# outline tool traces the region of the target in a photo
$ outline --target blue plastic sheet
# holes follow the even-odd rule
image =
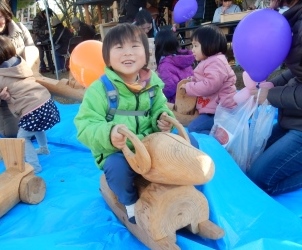
[[[119,221],[105,202],[99,191],[101,171],[97,169],[89,150],[79,143],[76,139],[76,131],[72,120],[78,109],[78,104],[57,104],[62,116],[62,122],[47,132],[51,154],[39,157],[44,170],[39,175],[45,180],[47,188],[45,198],[40,204],[34,205],[19,203],[0,219],[0,250],[19,249],[60,249],[64,250],[73,249],[105,249],[148,249],[135,238]],[[257,249],[302,249],[302,220],[298,217],[302,215],[301,190],[273,198],[264,193],[245,176],[223,147],[210,136],[193,134],[197,138],[201,149],[207,153],[214,159],[216,169],[214,177],[208,184],[196,187],[204,193],[209,202],[210,210],[210,219],[225,230],[225,235],[222,239],[215,241],[201,238],[184,230],[177,231],[177,243],[181,249],[234,249],[238,250]],[[3,161],[0,165],[0,172],[4,171]]]

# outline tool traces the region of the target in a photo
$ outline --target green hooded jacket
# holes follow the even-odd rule
[[[106,117],[109,107],[106,90],[102,82],[98,79],[90,85],[86,91],[78,112],[74,120],[75,125],[77,129],[77,136],[78,140],[90,149],[97,165],[101,170],[106,158],[111,154],[120,151],[111,144],[110,137],[111,130],[115,125],[124,124],[134,133],[141,139],[149,134],[160,131],[157,125],[157,121],[160,115],[164,112],[173,117],[173,112],[167,106],[167,100],[162,91],[164,84],[160,78],[152,71],[149,84],[142,90],[138,94],[130,91],[121,78],[112,70],[106,66],[105,73],[109,79],[116,88],[118,92],[118,109],[132,111],[137,110],[150,111],[148,116],[124,116],[116,114],[112,121],[107,122]],[[155,95],[153,99],[153,104],[150,110],[150,100],[148,88],[154,86]],[[131,144],[128,139],[126,144],[133,149]]]

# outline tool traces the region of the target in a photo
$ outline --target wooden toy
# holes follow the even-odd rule
[[[184,79],[179,82],[177,86],[176,98],[175,99],[175,104],[171,103],[168,103],[169,108],[172,110],[177,120],[184,126],[186,126],[194,119],[199,115],[197,110],[196,109],[196,97],[188,96],[185,92],[185,91],[180,89],[180,86],[184,84],[190,80]]]
[[[83,98],[86,89],[80,85],[73,79],[72,78],[68,79],[64,78],[60,80],[58,80],[46,77],[40,76],[41,77],[36,76],[36,82],[40,83],[42,85],[46,88],[47,88],[50,93],[54,95],[71,99],[77,101],[81,102]]]
[[[14,206],[21,201],[30,204],[35,204],[39,203],[44,199],[46,187],[43,179],[34,175],[34,168],[29,164],[24,162],[24,139],[0,139],[0,152],[2,155],[6,169],[0,176],[0,218]]]
[[[152,249],[180,249],[176,244],[176,230],[180,229],[185,227],[193,233],[209,239],[218,239],[224,236],[224,231],[209,220],[209,208],[207,200],[205,196],[192,185],[203,184],[209,181],[212,177],[214,173],[214,164],[211,158],[206,154],[190,145],[188,137],[184,129],[178,121],[166,115],[165,120],[172,122],[178,130],[180,135],[161,132],[155,133],[147,136],[141,141],[130,130],[120,129],[119,132],[125,135],[133,143],[135,150],[134,154],[127,146],[122,150],[126,158],[133,170],[140,174],[139,178],[134,182],[138,190],[139,198],[135,206],[135,216],[137,225],[129,222],[124,205],[120,204],[116,197],[107,184],[105,174],[101,178],[101,191],[103,196],[107,203],[123,224],[142,242],[148,247]]]

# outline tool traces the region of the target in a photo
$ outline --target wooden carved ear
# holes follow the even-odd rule
[[[134,153],[129,149],[127,145],[122,149],[122,151],[129,164],[133,170],[137,173],[142,175],[148,173],[151,168],[151,158],[147,150],[144,145],[135,134],[130,131],[129,129],[125,128],[118,128],[118,132],[122,134],[128,138],[132,143],[133,144],[135,149],[135,153]]]
[[[190,143],[190,139],[186,131],[180,122],[174,118],[167,115],[162,115],[161,117],[166,121],[171,123],[178,131],[178,134],[182,137],[187,141]]]

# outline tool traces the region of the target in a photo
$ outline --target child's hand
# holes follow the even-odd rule
[[[188,76],[187,79],[188,80],[191,82],[195,82],[195,77],[193,76]]]
[[[8,91],[7,92],[7,87],[4,87],[0,93],[0,99],[7,101],[9,101],[11,97]]]
[[[126,144],[126,141],[127,137],[120,133],[118,131],[119,128],[128,128],[125,125],[121,124],[122,125],[117,125],[113,127],[111,131],[110,138],[112,145],[117,148],[120,149],[124,148]]]
[[[163,121],[163,116],[167,116],[167,113],[165,112],[163,112],[160,117],[158,121],[157,119],[157,125],[161,132],[170,132],[172,127],[172,124],[171,123],[164,120]]]

